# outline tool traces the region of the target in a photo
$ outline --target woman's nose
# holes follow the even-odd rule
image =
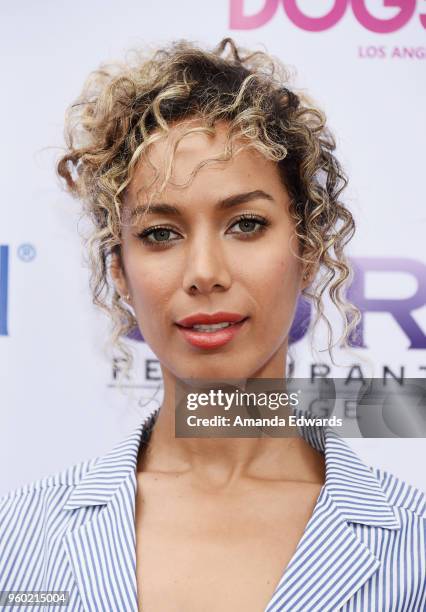
[[[206,235],[205,233],[193,239],[188,246],[183,277],[184,290],[192,294],[196,291],[203,294],[207,294],[214,291],[225,291],[230,287],[231,281],[231,276],[228,264],[224,250],[223,238],[216,236]]]

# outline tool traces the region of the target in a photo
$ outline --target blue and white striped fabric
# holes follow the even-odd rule
[[[315,508],[294,556],[284,572],[264,612],[309,612],[319,611],[370,612],[424,612],[426,608],[426,495],[385,471],[368,468],[341,438],[330,429],[318,427],[305,436],[313,446],[326,454],[326,479]],[[95,612],[137,612],[135,529],[136,462],[141,439],[158,414],[157,409],[137,426],[131,434],[104,456],[80,463],[54,475],[23,486],[0,499],[0,590],[64,590],[70,593],[68,608],[51,607],[47,609]],[[22,606],[22,610],[42,610],[42,606]]]

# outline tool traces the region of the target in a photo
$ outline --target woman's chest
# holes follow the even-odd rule
[[[233,612],[243,610],[247,612],[263,612],[294,553],[314,508],[321,486],[309,484],[297,486],[253,489],[240,495],[190,494],[184,490],[170,488],[167,495],[162,487],[143,486],[144,494],[137,497],[136,523],[137,583],[139,609],[148,612]]]

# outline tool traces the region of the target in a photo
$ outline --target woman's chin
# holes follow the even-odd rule
[[[242,379],[246,379],[252,377],[257,369],[240,367],[235,364],[231,365],[223,364],[222,365],[205,367],[189,367],[184,369],[180,369],[176,377],[182,380],[194,378],[201,379],[219,380]]]

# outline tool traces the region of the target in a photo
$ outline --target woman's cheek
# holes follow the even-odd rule
[[[262,290],[270,299],[275,295],[281,299],[284,292],[288,299],[289,295],[296,283],[296,273],[295,264],[288,258],[284,258],[281,256],[266,258],[262,260],[257,259],[254,265],[258,286],[262,288]],[[253,274],[253,269],[251,266],[250,270]]]

